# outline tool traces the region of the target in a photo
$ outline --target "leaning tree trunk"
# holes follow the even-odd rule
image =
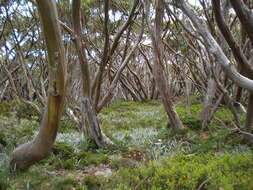
[[[239,86],[248,90],[252,95],[253,89],[253,80],[249,77],[244,76],[238,72],[235,68],[230,66],[230,60],[226,56],[218,44],[208,30],[207,25],[204,24],[203,20],[201,20],[190,6],[183,0],[177,0],[177,5],[191,20],[194,26],[203,39],[206,44],[208,51],[213,55],[216,60],[218,64],[220,64],[223,70],[231,80]],[[249,9],[248,10],[242,1],[230,1],[237,15],[244,27],[253,45],[253,17]],[[245,124],[245,128],[248,130],[252,130],[253,119],[252,118],[253,113],[252,109],[253,99],[251,96],[249,100],[250,101],[248,105],[247,116]],[[250,67],[246,70],[250,71],[251,69],[250,65],[246,64],[243,66]],[[233,52],[235,59],[237,54]],[[247,135],[247,138],[250,138],[251,135]],[[215,2],[217,1],[212,1]]]
[[[236,61],[238,62],[240,70],[239,71],[241,74],[247,77],[252,80],[253,71],[252,66],[250,62],[242,51],[240,47],[238,46],[233,38],[232,34],[230,33],[229,29],[224,20],[222,17],[221,13],[220,0],[212,0],[212,4],[214,8],[216,20],[221,32],[226,40],[232,51]],[[232,5],[238,17],[241,22],[241,26],[244,37],[247,33],[250,40],[252,45],[253,45],[253,17],[251,12],[250,11],[243,2],[237,1],[231,1],[231,5]],[[247,115],[245,123],[245,128],[247,132],[252,132],[253,126],[253,94],[251,90],[249,90],[249,99],[248,104]],[[237,98],[241,96],[241,90],[243,90],[239,88],[238,91]],[[247,139],[251,139],[252,141],[252,136],[250,136],[246,134],[245,137]]]
[[[243,1],[241,3],[240,1],[236,2],[231,1],[232,6],[236,13],[239,19],[242,24],[242,28],[244,29],[247,34],[251,42],[251,45],[253,45],[253,17],[252,12]],[[253,91],[251,90],[249,90],[249,98],[248,103],[247,114],[245,124],[245,128],[247,132],[252,132],[253,128]],[[252,79],[252,73],[250,73],[248,68],[243,68],[245,69],[247,73],[246,72],[248,78]],[[251,135],[245,135],[245,138],[250,140],[253,141],[253,139]],[[245,65],[242,66],[246,67]]]
[[[163,14],[164,8],[162,3],[161,0],[156,0],[155,22],[155,28],[154,32],[150,26],[149,27],[149,31],[151,35],[153,49],[154,55],[154,60],[153,73],[156,83],[157,87],[162,99],[164,107],[172,126],[173,130],[178,130],[184,128],[184,127],[174,107],[171,96],[171,93],[166,80],[164,69],[165,69],[163,63],[163,49],[161,37],[162,24]],[[149,3],[147,0],[145,4],[146,14],[146,20],[149,15],[147,14],[149,10]],[[147,19],[147,23],[148,25],[148,21]]]
[[[30,142],[24,144],[20,146],[14,150],[11,156],[11,160],[10,165],[12,169],[27,169],[31,165],[43,159],[48,156],[50,152],[54,142],[59,124],[64,104],[65,90],[66,68],[65,64],[64,49],[61,37],[60,27],[58,21],[58,17],[56,8],[55,1],[51,0],[37,0],[38,9],[40,14],[41,19],[48,53],[48,63],[49,81],[48,100],[46,109],[41,126],[40,130],[37,136]]]

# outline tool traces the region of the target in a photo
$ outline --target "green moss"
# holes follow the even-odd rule
[[[83,185],[82,185],[78,187],[77,190],[89,190],[87,186]]]
[[[74,152],[72,148],[73,147],[66,146],[66,144],[60,143],[60,149],[59,147],[59,143],[56,144],[58,144],[58,148],[53,150],[53,154],[52,154],[46,159],[41,161],[40,164],[50,170],[59,169],[66,169],[68,170],[76,168],[83,168],[83,167],[91,165],[108,164],[110,160],[107,154],[96,152]]]
[[[75,168],[77,164],[76,160],[72,158],[73,159],[68,159],[63,162],[62,164],[62,168],[67,169],[71,169]]]
[[[213,151],[218,151],[218,143],[213,140],[211,141],[207,141],[197,144],[191,149],[190,153],[205,153]]]
[[[190,107],[191,115],[197,117],[199,117],[200,113],[201,113],[202,105],[200,104],[192,104]],[[188,115],[187,114],[185,107],[186,106],[182,106],[178,105],[180,106],[176,106],[176,110],[178,114],[180,117]]]
[[[90,137],[86,137],[83,141],[80,142],[79,148],[84,151],[86,151],[98,149],[98,147],[95,141],[96,140]]]

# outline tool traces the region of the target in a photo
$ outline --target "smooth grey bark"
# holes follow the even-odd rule
[[[230,60],[226,56],[218,44],[209,32],[207,27],[205,23],[201,20],[190,6],[182,0],[178,0],[177,5],[191,20],[198,33],[200,34],[206,44],[208,50],[215,58],[229,78],[239,86],[248,90],[250,94],[246,120],[245,125],[246,130],[251,131],[253,127],[252,125],[253,121],[253,99],[252,95],[253,91],[253,80],[240,74],[231,64],[230,66]],[[252,36],[253,27],[251,27],[253,22],[253,14],[244,6],[242,1],[230,1],[236,12],[239,18],[244,25],[247,25],[246,30],[253,43],[253,34]],[[252,140],[252,135],[245,135],[246,138]]]
[[[101,111],[102,108],[113,98],[114,94],[115,93],[113,93],[117,85],[120,78],[121,74],[125,68],[132,57],[134,53],[137,49],[142,38],[144,31],[144,16],[143,14],[142,21],[141,30],[139,35],[136,41],[136,42],[133,47],[130,51],[126,56],[119,68],[115,74],[115,76],[113,79],[113,80],[110,85],[108,90],[101,101],[98,105],[97,108],[97,112]]]
[[[75,37],[74,41],[81,69],[82,82],[83,86],[83,94],[81,108],[82,115],[82,119],[81,121],[83,130],[85,135],[93,139],[97,146],[101,148],[107,145],[108,144],[112,144],[112,143],[108,138],[104,138],[105,136],[102,132],[98,121],[96,112],[95,107],[91,99],[91,93],[90,74],[88,63],[84,49],[84,44],[82,43],[81,32],[81,17],[80,13],[81,1],[79,0],[73,0],[72,5],[72,19],[74,31],[74,37]],[[108,4],[108,0],[106,0],[106,4]]]
[[[200,118],[202,122],[202,128],[206,128],[208,126],[209,122],[209,116],[211,112],[213,104],[213,98],[215,95],[215,94],[217,87],[216,83],[212,75],[211,74],[208,80],[207,89],[205,96],[204,101],[202,105],[202,110],[200,116]]]
[[[186,2],[182,0],[178,0],[176,3],[177,6],[189,17],[193,24],[197,32],[200,34],[204,41],[208,51],[213,55],[218,64],[220,64],[223,70],[231,80],[237,84],[237,85],[242,87],[252,92],[253,90],[253,80],[250,79],[240,74],[230,63],[230,61],[226,56],[219,45],[213,37],[209,31],[206,25],[197,15],[194,11]]]
[[[171,125],[173,130],[178,130],[184,128],[183,124],[180,119],[177,113],[173,104],[170,90],[166,80],[164,69],[163,57],[164,55],[163,45],[161,37],[162,29],[162,23],[164,11],[164,7],[162,1],[160,0],[156,0],[155,3],[155,22],[154,31],[149,24],[148,18],[149,16],[149,2],[145,1],[144,5],[146,14],[146,20],[151,38],[152,42],[154,57],[153,73],[159,93],[161,96],[165,110],[171,123]]]
[[[51,0],[42,0],[44,1],[37,0],[38,9],[40,14],[41,21],[47,48],[48,56],[49,87],[48,92],[48,98],[46,110],[43,119],[40,130],[37,136],[30,142],[24,144],[15,149],[11,155],[10,167],[14,170],[19,169],[23,170],[28,168],[31,165],[43,159],[48,156],[52,148],[56,135],[63,109],[65,94],[66,70],[64,48],[61,37],[61,33],[60,28],[58,21],[58,17],[56,8],[55,1]]]
[[[250,40],[252,46],[253,44],[253,14],[252,12],[246,5],[243,1],[232,1],[230,0],[230,2],[238,17],[241,23],[243,28],[241,29],[245,30]],[[253,128],[253,92],[251,91],[249,91],[249,97],[245,125],[244,127],[247,132],[252,132]],[[253,74],[252,70],[250,70],[243,65],[243,70],[245,73],[245,74],[249,75],[249,78],[253,79],[252,72]],[[253,141],[252,135],[246,134],[245,134],[244,138],[252,140]],[[251,63],[252,60],[248,61]]]
[[[191,115],[191,108],[190,110],[191,102],[190,97],[191,87],[191,83],[190,79],[186,78],[185,79],[185,92],[186,106],[186,111],[188,115]]]

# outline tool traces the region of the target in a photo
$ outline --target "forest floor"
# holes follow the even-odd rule
[[[48,158],[33,166],[24,172],[10,172],[8,166],[9,156],[14,147],[30,140],[37,134],[39,127],[39,117],[27,105],[17,105],[13,103],[0,103],[0,190],[52,190],[94,190],[98,189],[105,190],[180,190],[203,190],[207,189],[214,190],[253,190],[253,184],[253,146],[244,141],[241,135],[235,129],[232,115],[226,107],[220,107],[207,129],[201,129],[201,123],[199,117],[201,106],[199,97],[193,96],[191,100],[191,114],[187,114],[184,102],[179,100],[177,103],[176,108],[186,128],[176,133],[171,130],[165,113],[160,101],[151,101],[140,103],[119,101],[114,103],[99,114],[99,120],[104,133],[113,140],[115,144],[105,149],[97,149],[89,139],[84,138],[73,121],[63,117],[59,131],[53,151]],[[243,124],[244,118],[243,114],[240,119]]]

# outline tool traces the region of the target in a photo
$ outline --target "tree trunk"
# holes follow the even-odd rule
[[[175,109],[172,101],[171,94],[169,87],[167,83],[164,70],[163,59],[164,54],[163,53],[163,47],[161,37],[162,23],[164,8],[162,3],[161,0],[156,0],[156,4],[155,23],[155,32],[149,25],[149,31],[151,35],[153,50],[154,54],[154,58],[153,73],[159,93],[160,93],[164,107],[172,126],[173,130],[178,130],[183,128],[184,127]],[[147,0],[145,4],[146,10],[146,17],[148,17],[149,5]],[[147,23],[148,25],[148,20]]]
[[[217,86],[215,81],[213,77],[211,75],[208,81],[206,94],[204,100],[202,107],[202,112],[201,110],[200,118],[202,122],[202,128],[206,128],[209,123],[209,117],[213,104],[213,99],[214,99]]]
[[[54,142],[59,124],[63,108],[64,103],[65,91],[65,85],[66,73],[65,60],[64,49],[61,37],[60,27],[58,21],[58,17],[56,8],[55,1],[51,0],[42,0],[44,1],[37,0],[38,7],[41,18],[43,29],[47,47],[49,65],[48,63],[49,79],[48,102],[39,133],[32,141],[24,144],[15,149],[12,154],[10,164],[11,168],[15,170],[19,169],[23,170],[28,168],[31,165],[47,157],[50,152]]]
[[[245,126],[245,130],[250,133],[252,132],[253,128],[253,93],[250,93],[248,103],[247,113],[246,117]],[[247,134],[245,137],[247,138]],[[251,138],[252,140],[252,137]]]
[[[185,93],[186,107],[186,111],[188,115],[191,115],[191,109],[190,111],[191,102],[190,97],[191,87],[191,83],[190,79],[186,78],[185,77],[184,83],[185,81]]]
[[[181,0],[177,0],[176,2],[178,7],[189,17],[193,24],[196,29],[197,32],[201,35],[210,54],[214,56],[216,62],[221,66],[223,70],[231,80],[237,84],[237,85],[250,91],[253,91],[253,80],[249,79],[249,78],[242,75],[233,67],[230,64],[230,60],[226,56],[221,48],[211,34],[208,29],[206,24],[204,23],[202,19],[200,19],[194,11],[185,1]],[[240,1],[232,1],[235,2],[242,2]]]
[[[112,144],[112,142],[108,140],[108,138],[103,134],[99,125],[99,124],[94,106],[92,101],[91,100],[90,78],[88,62],[86,56],[84,49],[84,44],[82,43],[81,32],[81,17],[80,13],[81,1],[79,0],[73,0],[72,5],[72,18],[75,37],[74,41],[78,56],[82,74],[83,92],[83,98],[81,107],[82,111],[82,127],[84,131],[85,135],[93,139],[97,146],[101,148],[105,146],[107,144]]]
[[[224,53],[221,48],[211,35],[203,21],[197,15],[189,6],[189,5],[182,0],[177,0],[177,4],[182,11],[188,15],[197,31],[201,35],[205,42],[208,48],[208,51],[214,56],[216,60],[221,66],[223,70],[231,80],[232,80],[239,86],[248,90],[252,94],[253,90],[253,80],[249,76],[244,76],[238,72],[235,68],[231,66],[229,60]],[[237,15],[244,27],[253,45],[253,35],[252,31],[253,25],[253,16],[243,3],[242,1],[230,1]],[[248,130],[252,130],[253,116],[252,118],[253,112],[252,108],[253,100],[252,95],[250,95],[248,107],[247,116],[245,127]],[[251,65],[246,64],[247,62],[242,59],[245,67],[249,66],[248,71],[251,71]],[[235,57],[244,58],[233,52]],[[214,3],[217,1],[213,1]],[[225,39],[228,41],[230,40]]]
[[[82,119],[83,129],[86,136],[91,138],[96,144],[99,148],[105,147],[105,146],[109,144],[113,144],[111,140],[107,137],[105,135],[101,130],[98,122],[96,113],[89,98],[83,98],[82,105]]]

